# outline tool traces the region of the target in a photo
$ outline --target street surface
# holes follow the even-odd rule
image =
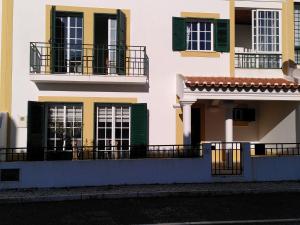
[[[225,196],[176,197],[160,198],[118,199],[94,200],[74,201],[34,203],[12,204],[0,204],[0,224],[3,225],[66,225],[70,224],[75,225],[97,225],[102,224],[106,225],[115,224],[152,224],[163,223],[167,224],[171,223],[194,222],[209,221],[214,225],[213,221],[261,220],[286,219],[295,219],[300,218],[300,193],[284,193],[274,194],[249,194]],[[272,222],[246,223],[249,224],[300,224],[300,220],[295,222]]]

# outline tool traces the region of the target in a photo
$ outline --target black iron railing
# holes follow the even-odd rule
[[[150,158],[198,158],[203,156],[202,145],[139,145],[134,146],[100,146],[102,147],[94,146],[75,146],[67,148],[63,147],[50,148],[46,147],[42,148],[38,147],[28,148],[4,148],[0,149],[0,161],[23,161],[66,160],[91,160],[114,159],[127,159]]]
[[[282,54],[268,54],[248,53],[235,53],[235,68],[255,69],[280,69],[282,65]]]
[[[231,142],[220,142],[218,143],[212,143],[211,147],[212,161],[212,175],[242,175],[243,171],[243,156],[242,147],[241,143]]]
[[[300,155],[300,143],[260,143],[256,144],[251,144],[251,156],[295,156]]]
[[[87,44],[70,44],[56,43],[30,42],[30,74],[49,74],[82,75],[80,74],[89,75],[116,75],[139,76],[143,76],[148,75],[148,59],[145,46],[129,46],[115,45],[103,46]]]

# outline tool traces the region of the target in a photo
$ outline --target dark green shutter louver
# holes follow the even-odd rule
[[[133,104],[131,108],[131,145],[147,145],[148,143],[148,117],[147,104],[143,103],[139,103],[141,104]]]
[[[214,46],[214,50],[218,52],[229,52],[230,50],[230,23],[228,19],[218,19],[220,20],[215,20],[215,24],[214,41],[215,41]]]
[[[44,158],[44,143],[45,137],[44,139],[45,119],[45,108],[44,103],[40,102],[35,102],[29,101],[28,104],[28,109],[27,130],[27,154],[28,160],[32,161],[36,161],[43,160]]]
[[[125,75],[126,73],[126,16],[122,11],[118,9],[117,12],[117,73],[120,75]]]
[[[186,36],[187,38],[186,31],[186,20],[185,18],[177,17],[173,17],[172,20],[172,47],[173,51],[185,51],[187,47],[186,44]]]
[[[56,7],[54,6],[52,6],[51,11],[50,29],[50,36],[51,54],[50,65],[51,69],[51,73],[55,73],[55,69],[56,55],[55,49],[56,49],[56,15]]]

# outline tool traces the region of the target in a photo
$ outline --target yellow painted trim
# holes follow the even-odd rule
[[[235,75],[235,0],[230,0],[230,77],[234,77]]]
[[[1,44],[1,63],[0,86],[0,111],[5,112],[11,113],[11,108],[12,86],[12,51],[13,29],[13,0],[2,0],[2,21]]]
[[[12,43],[13,37],[13,8],[14,4],[13,0],[2,0],[2,20],[1,43],[1,50],[0,81],[0,112],[8,112],[8,116],[7,137],[7,146],[10,147],[10,118],[11,114],[12,94],[12,57],[13,41]]]
[[[183,57],[203,57],[214,58],[218,58],[220,57],[220,53],[219,52],[209,51],[181,51],[180,54]],[[189,18],[206,19],[218,19],[220,18],[220,14],[218,13],[210,13],[192,12],[181,12],[181,17]]]
[[[193,12],[181,12],[181,17],[191,18],[208,19],[218,19],[220,18],[220,14],[218,13],[209,13]]]
[[[42,102],[74,102],[83,103],[83,144],[88,146],[92,146],[94,142],[94,104],[97,103],[130,103],[132,104],[137,103],[137,98],[124,98],[102,97],[75,97],[55,96],[39,96],[38,100]]]
[[[182,117],[183,113],[181,108],[177,108],[179,109],[176,109],[176,144],[178,145],[182,145],[183,143],[183,122]],[[176,99],[176,103],[179,103],[179,98],[177,95]]]
[[[218,58],[220,57],[220,53],[219,52],[211,51],[181,51],[180,54],[182,57],[205,57]]]
[[[74,12],[78,12],[83,13],[83,20],[84,32],[83,36],[84,44],[94,44],[94,14],[116,14],[118,9],[102,8],[81,7],[69,6],[63,6],[57,5],[56,7],[56,11]],[[130,44],[131,19],[130,14],[130,10],[128,9],[121,9],[126,16],[126,45],[129,46]],[[51,5],[46,5],[46,41],[47,43],[50,39],[51,27],[50,29],[51,13]],[[91,67],[92,69],[92,61],[90,61],[88,66],[89,70],[84,71],[84,74],[91,74],[92,72]],[[93,52],[94,51],[87,51],[87,57],[92,56]]]
[[[285,0],[287,1],[283,1],[282,6],[282,55],[282,62],[286,62],[286,61],[290,60],[294,61],[295,57],[294,52],[294,1],[292,0]]]

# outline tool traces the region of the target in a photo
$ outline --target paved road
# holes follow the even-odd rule
[[[59,225],[61,224],[66,225],[70,224],[74,225],[115,224],[142,224],[169,223],[207,221],[236,220],[273,219],[300,218],[300,193],[284,193],[276,194],[256,194],[224,196],[180,197],[158,198],[95,200],[35,203],[11,204],[0,204],[0,225]],[[300,224],[299,222],[282,223],[263,223],[266,224]],[[262,224],[260,223],[251,223],[254,224]]]

